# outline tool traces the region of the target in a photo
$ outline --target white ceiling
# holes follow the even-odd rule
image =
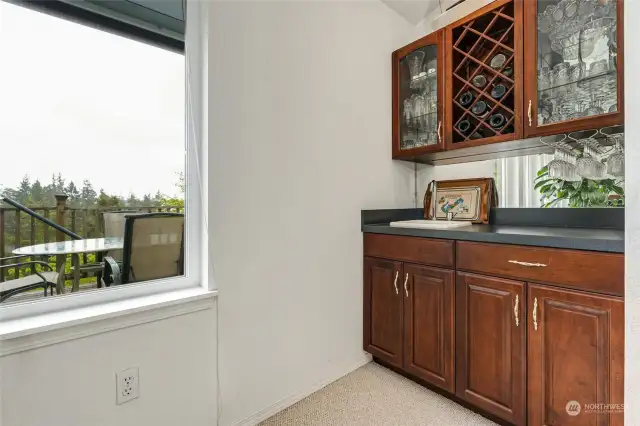
[[[417,25],[425,16],[434,12],[441,13],[439,0],[380,0],[386,5],[397,13],[413,25]]]
[[[460,0],[381,0],[382,2],[401,16],[411,24],[416,25],[420,23],[425,17],[429,17],[429,21],[435,19],[447,11],[448,8],[460,2]],[[478,1],[465,1],[465,6],[469,5],[475,10],[478,6],[471,6]],[[486,3],[494,0],[483,1]]]

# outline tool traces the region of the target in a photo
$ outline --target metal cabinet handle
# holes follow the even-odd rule
[[[407,299],[409,297],[408,292],[407,284],[408,280],[408,273],[406,273],[404,283],[404,288]]]
[[[397,283],[399,272],[400,271],[396,271],[394,282],[394,285],[396,294],[399,294],[399,292],[398,288]]]
[[[441,123],[442,125],[441,121],[439,121],[438,126],[437,133],[438,137],[438,141],[441,142]]]
[[[538,263],[534,263],[522,261],[514,260],[510,260],[507,262],[517,264],[522,266],[533,267],[544,267],[548,266],[546,264]]]
[[[533,311],[533,315],[532,313],[533,318],[534,330],[536,330],[536,332],[538,328],[537,315],[537,309],[538,305],[537,298],[534,298]]]
[[[529,125],[531,128],[532,124],[532,101],[530,98],[528,108],[528,113]]]
[[[514,308],[515,321],[516,327],[519,327],[519,295],[516,295],[515,303]]]

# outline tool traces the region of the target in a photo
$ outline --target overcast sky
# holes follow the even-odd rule
[[[52,174],[59,172],[80,187],[83,179],[89,179],[97,190],[103,187],[106,192],[126,196],[131,192],[139,196],[158,191],[168,195],[176,194],[176,173],[184,170],[184,56],[0,1],[0,187],[15,187],[26,173],[32,180],[39,179],[44,185],[50,183]]]

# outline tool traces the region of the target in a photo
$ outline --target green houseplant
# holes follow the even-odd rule
[[[548,168],[549,167],[545,166],[537,172],[534,189],[539,190],[541,196],[540,200],[543,207],[551,207],[555,206],[563,200],[567,200],[569,207],[624,207],[625,200],[623,182],[612,179],[605,179],[597,181],[587,179],[583,179],[579,182],[571,182],[556,178],[549,177]]]

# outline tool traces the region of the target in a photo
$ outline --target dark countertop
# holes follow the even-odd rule
[[[556,227],[548,226],[529,226],[506,224],[498,224],[488,225],[474,224],[468,227],[456,228],[449,230],[438,230],[390,227],[389,222],[397,220],[419,219],[409,212],[410,209],[406,209],[392,219],[383,221],[379,210],[372,214],[368,214],[363,210],[362,232],[371,233],[457,240],[557,248],[596,251],[618,253],[624,253],[624,230],[618,229]],[[370,223],[374,221],[379,223]]]

